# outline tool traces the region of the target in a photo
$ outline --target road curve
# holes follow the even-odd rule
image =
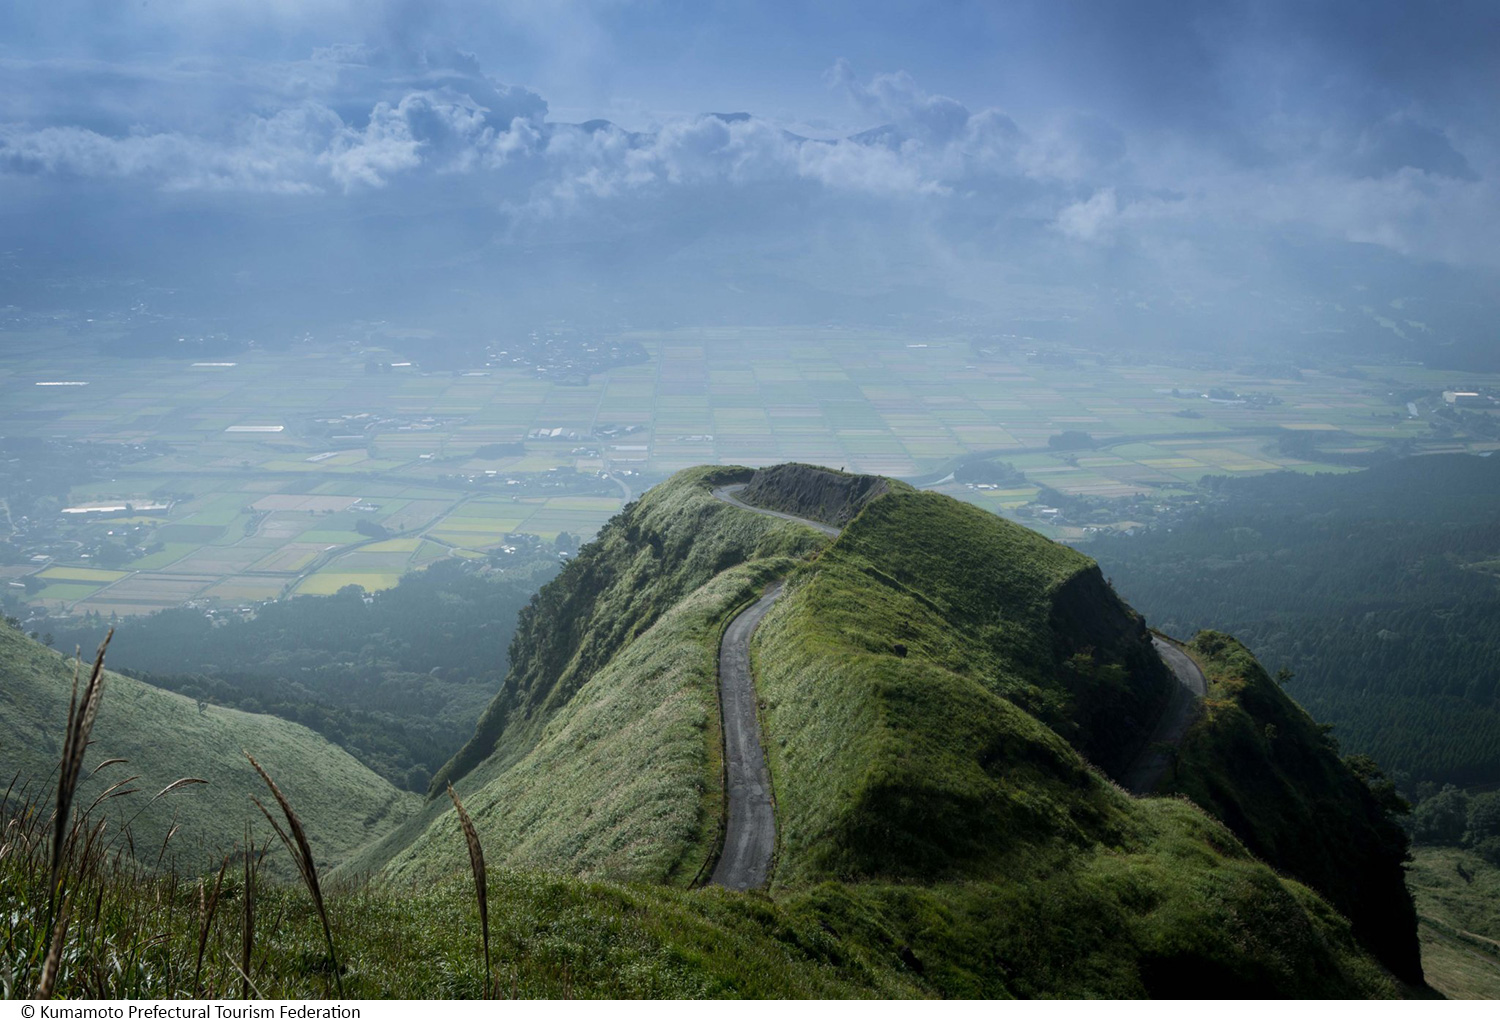
[[[749,641],[754,631],[783,589],[777,582],[761,599],[738,615],[726,629],[721,642],[718,667],[726,765],[727,823],[722,851],[710,880],[714,884],[737,890],[762,888],[768,881],[776,839],[775,817],[768,769],[760,737],[757,697],[749,659]]]
[[[752,635],[783,589],[779,582],[766,591],[760,600],[739,614],[725,630],[719,653],[720,702],[726,762],[726,827],[723,847],[709,882],[735,890],[761,889],[768,881],[776,842],[775,814],[768,768],[760,737],[757,696],[749,659],[749,643]],[[743,510],[800,523],[837,538],[840,529],[823,523],[742,503],[734,496],[744,485],[733,485],[715,489],[712,494],[718,499]]]
[[[1178,647],[1153,634],[1152,642],[1163,662],[1168,666],[1176,680],[1167,705],[1160,716],[1148,742],[1123,776],[1121,784],[1134,795],[1143,796],[1152,793],[1161,780],[1171,759],[1171,753],[1180,743],[1197,714],[1200,702],[1207,694],[1206,679],[1196,663]]]
[[[803,524],[836,539],[840,533],[840,529],[829,524],[789,514],[766,509],[741,502],[737,497],[737,493],[745,487],[743,483],[716,488],[712,491],[714,497],[735,507],[759,514]]]

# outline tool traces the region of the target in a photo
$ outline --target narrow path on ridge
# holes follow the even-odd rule
[[[710,883],[740,890],[759,888],[767,884],[775,843],[775,821],[768,769],[760,738],[756,691],[747,652],[752,635],[783,589],[778,582],[756,603],[740,613],[725,631],[719,654],[720,697],[726,752],[727,792],[725,842]],[[1121,778],[1121,785],[1138,797],[1151,794],[1162,779],[1176,749],[1190,727],[1207,692],[1206,678],[1195,662],[1173,643],[1153,634],[1152,644],[1177,681],[1147,744]],[[747,504],[736,498],[743,485],[732,485],[713,489],[714,498],[750,512],[803,524],[837,539],[841,529],[825,523]]]
[[[1160,716],[1148,742],[1122,777],[1121,784],[1135,796],[1150,795],[1162,779],[1172,755],[1196,717],[1200,703],[1207,693],[1206,678],[1195,662],[1178,647],[1154,634],[1152,642],[1163,662],[1168,666],[1176,680],[1167,705]]]
[[[727,777],[726,827],[723,847],[709,882],[736,890],[760,889],[768,882],[776,840],[776,824],[768,768],[760,737],[757,695],[749,659],[749,643],[752,635],[783,589],[779,581],[751,606],[740,613],[726,629],[720,646],[718,667]],[[840,530],[828,524],[743,504],[733,495],[744,486],[736,485],[713,490],[714,498],[751,512],[801,523],[836,538]]]
[[[737,498],[738,492],[745,488],[744,484],[736,484],[713,489],[713,496],[718,499],[735,507],[759,514],[800,523],[835,538],[840,534],[840,529],[832,525],[814,520],[763,508],[744,503]]]

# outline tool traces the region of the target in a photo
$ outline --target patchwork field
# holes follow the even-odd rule
[[[586,385],[561,385],[528,370],[492,367],[482,375],[364,370],[379,349],[331,348],[288,354],[256,350],[214,367],[169,360],[110,360],[56,343],[15,344],[0,362],[0,436],[153,445],[154,455],[73,487],[71,504],[169,506],[146,514],[77,522],[26,579],[26,600],[56,610],[134,613],[195,600],[227,603],[334,591],[349,583],[374,591],[439,558],[489,555],[519,532],[551,542],[564,532],[586,541],[628,499],[670,472],[705,461],[762,465],[791,460],[924,480],[940,490],[1006,514],[1037,500],[1044,487],[1069,496],[1149,499],[1180,493],[1206,475],[1346,469],[1335,454],[1355,454],[1398,439],[1435,443],[1426,414],[1411,415],[1395,392],[1497,383],[1405,366],[1366,366],[1337,375],[1308,369],[1262,377],[1219,365],[1129,363],[1082,352],[1043,350],[1021,337],[988,342],[825,329],[711,329],[630,333],[651,355],[649,363],[597,373]],[[983,487],[940,477],[961,454],[990,451],[1025,474],[1025,484]],[[101,570],[83,551],[110,534],[129,541],[139,555]],[[599,494],[574,494],[548,482],[559,472],[606,476]],[[1068,430],[1087,432],[1098,446],[1072,452],[1048,449],[1049,438]],[[37,387],[65,368],[87,387]],[[1500,445],[1459,436],[1449,447],[1479,451]],[[489,444],[520,444],[520,453],[477,455]],[[1313,436],[1316,447],[1278,442],[1287,435]],[[1254,400],[1225,399],[1225,391],[1256,395]]]

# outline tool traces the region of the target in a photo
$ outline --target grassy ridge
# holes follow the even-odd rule
[[[552,717],[535,746],[516,762],[487,761],[456,785],[485,841],[487,859],[505,867],[546,870],[588,877],[686,883],[696,877],[715,841],[721,812],[720,743],[716,688],[719,623],[736,606],[752,599],[770,578],[790,568],[792,561],[771,558],[724,572],[682,600],[596,674]],[[438,811],[414,840],[393,856],[383,873],[398,880],[447,873],[462,865],[464,850],[454,814],[435,801]],[[378,861],[378,851],[356,860],[354,867],[366,867]]]
[[[438,778],[452,777],[496,863],[598,877],[683,882],[693,880],[718,834],[720,755],[716,682],[719,627],[732,610],[828,539],[800,525],[746,513],[711,498],[711,486],[742,476],[733,469],[698,469],[650,492],[606,528],[523,613],[504,689],[487,711],[465,751]],[[459,865],[463,851],[446,798],[430,799],[420,815],[351,862],[348,872],[387,869],[402,877],[437,873]],[[487,743],[492,753],[467,763]]]
[[[724,570],[753,559],[780,556],[800,556],[820,547],[827,539],[804,527],[739,511],[712,498],[710,486],[746,480],[747,469],[699,468],[679,473],[672,483],[654,488],[620,514],[522,611],[510,650],[510,667],[502,691],[481,717],[472,740],[434,777],[430,797],[492,757],[514,762],[535,745],[551,716],[628,642],[642,634],[675,603]]]
[[[500,990],[533,995],[686,996],[950,996],[1391,995],[1396,988],[1323,898],[1256,860],[1225,826],[1184,800],[1132,800],[1079,752],[1127,744],[1106,726],[1067,726],[1099,703],[1147,703],[1153,676],[1133,672],[1127,653],[1145,634],[1084,558],[954,501],[897,491],[873,500],[837,541],[713,501],[708,488],[735,471],[689,471],[642,498],[534,602],[518,633],[512,676],[481,740],[492,752],[454,773],[492,860],[490,915]],[[484,988],[463,840],[438,802],[344,872],[389,863],[377,882],[330,899],[347,995],[478,995]],[[722,621],[773,576],[787,574],[789,587],[753,641],[782,837],[771,895],[674,888],[703,862],[715,828],[714,653]],[[320,930],[305,896],[281,887],[261,909],[283,911],[264,934],[255,976],[264,995],[331,995]],[[152,917],[165,937],[148,971],[152,994],[180,991],[197,922],[190,898],[162,889],[175,907]],[[15,855],[0,855],[0,882],[10,897],[34,905],[40,886]],[[232,908],[217,923],[214,945],[235,945]],[[219,954],[207,993],[233,984]],[[586,881],[577,875],[651,878],[652,885]],[[109,939],[130,940],[128,918],[104,927]],[[86,971],[74,969],[62,988],[85,989]],[[138,890],[121,879],[118,902],[139,901]]]
[[[200,713],[194,701],[116,674],[107,675],[101,712],[83,774],[110,758],[128,758],[128,763],[110,766],[82,786],[79,799],[84,807],[114,782],[137,774],[140,793],[111,801],[114,830],[141,810],[130,829],[138,857],[151,864],[173,823],[180,825],[166,856],[178,855],[188,869],[195,869],[242,838],[245,819],[261,819],[247,795],[265,796],[265,789],[239,751],[250,750],[270,770],[308,824],[317,861],[324,866],[336,865],[362,844],[385,833],[411,814],[419,802],[416,795],[400,791],[325,739],[302,726],[273,717],[212,706]],[[74,675],[73,661],[32,641],[10,627],[0,626],[0,719],[4,719],[5,739],[0,744],[0,775],[21,777],[21,784],[50,800]],[[185,775],[207,779],[210,785],[188,787],[149,805],[145,802],[168,784]]]
[[[1352,921],[1359,936],[1393,972],[1405,980],[1419,982],[1421,975],[1414,909],[1405,888],[1402,865],[1408,846],[1404,832],[1386,815],[1387,805],[1341,759],[1321,728],[1274,683],[1244,645],[1220,633],[1201,631],[1188,648],[1203,667],[1210,684],[1203,715],[1186,736],[1163,790],[1183,794],[1222,820],[1263,860],[1318,889]]]

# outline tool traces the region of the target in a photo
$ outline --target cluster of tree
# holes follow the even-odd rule
[[[1048,447],[1053,450],[1085,450],[1094,448],[1097,444],[1089,432],[1078,430],[1067,430],[1048,437]]]
[[[65,505],[72,488],[100,478],[109,471],[162,453],[166,448],[157,444],[130,444],[79,442],[14,436],[0,438],[0,494],[7,502],[12,522],[24,516],[34,520],[53,520]]]
[[[1206,506],[1171,525],[1131,536],[1101,536],[1086,545],[1119,590],[1158,629],[1185,636],[1205,627],[1234,633],[1268,665],[1288,667],[1297,677],[1287,688],[1315,717],[1335,724],[1344,748],[1374,756],[1408,791],[1417,780],[1473,785],[1500,782],[1500,592],[1495,559],[1500,550],[1500,459],[1441,455],[1397,460],[1357,474],[1306,476],[1282,473],[1253,479],[1206,479]]]
[[[954,470],[954,480],[966,483],[991,484],[1009,487],[1021,487],[1027,484],[1026,475],[1009,463],[989,459],[975,458],[959,464]]]
[[[355,585],[327,597],[304,597],[262,605],[253,616],[205,615],[201,610],[175,609],[117,622],[110,653],[111,665],[149,683],[194,697],[204,703],[278,715],[314,729],[398,785],[424,792],[429,778],[469,737],[476,719],[498,690],[507,668],[507,651],[519,612],[558,568],[553,557],[496,572],[462,560],[445,560],[402,578],[396,588],[368,596]],[[90,615],[70,624],[63,618],[48,623],[62,647],[96,646],[109,622]]]
[[[1500,866],[1500,791],[1492,791],[1471,796],[1461,789],[1451,784],[1419,801],[1411,812],[1410,823],[1413,841],[1420,844],[1469,847],[1493,865]]]

